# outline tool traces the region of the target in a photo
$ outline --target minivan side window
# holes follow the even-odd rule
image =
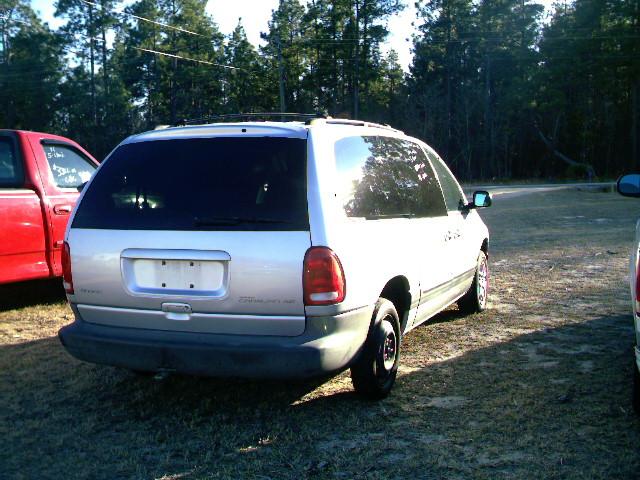
[[[391,137],[369,136],[345,137],[335,143],[336,166],[338,177],[338,190],[336,194],[348,217],[363,217],[369,219],[400,217],[425,217],[446,216],[446,209],[441,191],[434,173],[427,158],[419,145],[407,140]]]
[[[0,188],[17,187],[21,187],[24,182],[24,176],[22,168],[22,163],[20,159],[16,154],[12,139],[7,137],[0,137]]]
[[[431,161],[432,165],[438,176],[445,200],[448,211],[458,211],[466,203],[464,195],[459,185],[451,173],[442,160],[436,155],[428,150],[427,151],[427,155]]]
[[[78,188],[88,181],[96,168],[97,167],[72,146],[58,143],[43,142],[42,146],[53,177],[54,183],[61,188]]]

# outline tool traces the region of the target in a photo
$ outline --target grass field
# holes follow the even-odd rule
[[[400,376],[390,398],[377,403],[360,400],[353,392],[347,372],[328,380],[295,383],[208,379],[172,376],[163,379],[141,378],[125,370],[82,363],[66,354],[56,336],[57,330],[73,318],[57,282],[32,283],[0,287],[0,478],[18,479],[63,478],[121,479],[280,478],[362,478],[487,479],[504,478],[631,479],[640,476],[640,421],[630,408],[633,336],[627,265],[636,217],[640,216],[640,203],[609,193],[565,191],[497,199],[493,208],[482,212],[492,232],[491,256],[492,288],[488,312],[462,318],[453,307],[404,338]]]

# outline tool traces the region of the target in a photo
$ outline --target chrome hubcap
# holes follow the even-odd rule
[[[395,333],[393,332],[388,332],[384,340],[383,349],[383,363],[385,371],[390,371],[395,363],[397,349]]]

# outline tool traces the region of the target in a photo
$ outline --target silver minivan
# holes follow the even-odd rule
[[[350,368],[355,390],[371,398],[382,398],[390,392],[396,377],[402,336],[452,303],[467,313],[482,311],[487,304],[489,232],[475,209],[491,205],[489,193],[480,190],[469,203],[447,166],[428,145],[389,127],[357,121],[317,118],[304,122],[241,122],[167,128],[129,137],[110,154],[85,188],[69,223],[64,248],[64,282],[75,321],[58,332],[62,343],[73,356],[85,361],[124,367],[141,372],[179,372],[198,375],[284,378],[317,376]]]

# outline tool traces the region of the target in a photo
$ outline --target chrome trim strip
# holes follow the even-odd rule
[[[352,308],[344,308],[343,304],[334,305],[312,306],[305,306],[305,312],[307,317],[319,317],[336,316],[350,313],[354,313],[359,310],[364,310],[368,308],[373,309],[373,305],[364,305]]]
[[[452,279],[427,291],[421,291],[420,300],[419,305],[422,305],[428,301],[434,296],[438,296],[445,292],[466,282],[475,275],[475,268],[463,273]]]
[[[228,318],[236,320],[271,320],[276,321],[280,320],[285,321],[304,321],[306,316],[282,316],[260,315],[234,314],[224,314],[202,313],[195,312],[191,315],[206,318],[216,318],[214,319]],[[81,309],[105,312],[124,313],[143,313],[161,316],[165,316],[163,312],[159,310],[150,310],[123,308],[110,307],[94,305],[81,304],[77,304],[77,308]]]
[[[121,254],[121,258],[134,259],[169,260],[186,260],[209,261],[230,261],[231,257],[229,253],[222,251],[185,250],[161,249],[126,249]]]

